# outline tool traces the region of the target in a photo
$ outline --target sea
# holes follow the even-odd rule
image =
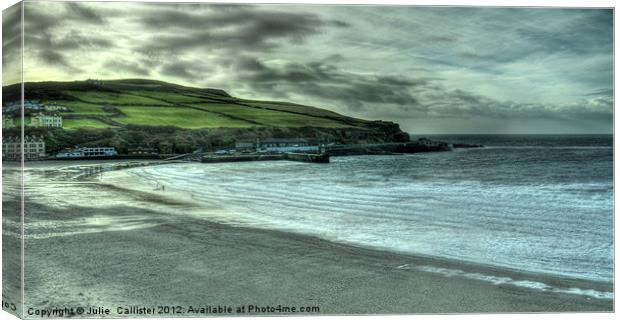
[[[336,242],[401,253],[449,259],[534,273],[611,283],[613,279],[614,244],[613,185],[613,135],[427,135],[424,137],[456,143],[483,144],[484,148],[458,149],[452,152],[333,157],[330,164],[316,164],[282,161],[205,164],[192,163],[133,168],[124,171],[142,181],[185,194],[215,210],[229,214],[215,217],[231,224],[286,231],[313,236]],[[467,274],[463,271],[424,266],[428,272]],[[523,285],[552,290],[547,284],[524,281]],[[474,278],[501,283],[501,278],[470,274]],[[610,298],[612,293],[586,291],[599,298]]]

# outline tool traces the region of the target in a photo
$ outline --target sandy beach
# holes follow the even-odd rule
[[[67,179],[66,163],[33,163],[28,169],[26,197],[25,316],[33,317],[27,313],[65,307],[109,308],[111,317],[137,316],[118,312],[125,307],[155,308],[153,316],[197,316],[222,315],[202,309],[204,313],[187,313],[188,307],[229,306],[233,308],[232,315],[280,314],[276,312],[248,312],[247,306],[310,307],[313,314],[378,314],[516,312],[613,311],[613,300],[584,295],[537,290],[506,284],[497,284],[472,278],[422,271],[422,267],[445,268],[469,274],[483,274],[512,279],[536,279],[559,288],[593,288],[602,292],[613,292],[612,284],[521,273],[516,271],[419,256],[400,254],[334,243],[317,238],[284,232],[227,225],[181,212],[208,210],[193,203],[161,193],[131,190],[90,179]],[[3,291],[9,295],[15,292],[17,278],[5,276]],[[5,213],[18,206],[17,199],[4,197]],[[6,214],[2,223],[14,223],[19,216]],[[13,243],[14,234],[3,234],[4,243]],[[242,306],[246,307],[244,314],[235,312]],[[5,179],[10,174],[5,167]],[[77,199],[79,194],[88,196]]]

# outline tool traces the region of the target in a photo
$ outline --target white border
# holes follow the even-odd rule
[[[487,7],[491,6],[504,7],[581,7],[604,8],[615,8],[615,1],[607,0],[591,0],[587,1],[581,0],[505,0],[501,1],[491,0],[445,0],[441,1],[425,0],[337,0],[282,0],[278,1],[268,0],[231,0],[209,1],[200,0],[192,1],[166,0],[131,0],[135,2],[192,2],[215,3],[245,3],[274,4],[354,4],[397,5],[448,6],[478,6]],[[538,313],[536,314],[474,314],[452,315],[406,315],[384,316],[364,316],[364,319],[455,319],[506,319],[515,320],[524,318],[551,319],[557,320],[562,319],[611,319],[615,317],[615,313]],[[359,316],[304,316],[303,319],[313,320],[324,319],[350,319],[355,318]],[[615,175],[620,166],[616,161],[616,151],[620,147],[620,143],[614,138],[614,188],[615,186]],[[15,0],[0,0],[2,9],[3,10],[17,3]],[[283,317],[243,317],[243,319],[280,319]],[[17,318],[4,311],[0,311],[0,318]],[[618,36],[614,31],[614,61],[615,63],[615,49],[618,42]],[[614,94],[617,90],[616,83],[616,64],[614,63]],[[619,115],[614,111],[614,133]],[[129,2],[117,0],[99,0],[98,2]],[[205,319],[229,319],[229,317],[210,317]],[[614,191],[614,205],[620,198]],[[618,235],[618,229],[614,227],[614,242]],[[618,310],[618,303],[617,298],[614,302],[614,310]],[[618,248],[616,245],[614,258],[618,256]],[[96,0],[81,0],[85,2],[97,2]],[[158,318],[162,319],[184,319],[182,318]],[[2,69],[0,63],[0,75]],[[616,291],[614,281],[614,293]],[[2,254],[0,249],[0,260]],[[614,208],[614,218],[616,213]],[[2,240],[0,236],[0,246]],[[0,272],[0,282],[2,276]]]

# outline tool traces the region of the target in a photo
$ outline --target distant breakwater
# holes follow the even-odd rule
[[[264,154],[254,153],[250,154],[230,155],[223,156],[215,155],[206,155],[200,158],[200,162],[210,163],[223,162],[264,161],[284,160],[317,163],[328,163],[331,156],[375,155],[391,155],[411,153],[434,152],[442,152],[451,151],[457,148],[476,148],[483,147],[482,145],[468,144],[451,144],[446,142],[430,140],[425,138],[422,138],[412,142],[400,143],[366,144],[325,146],[322,153],[294,153]]]
[[[401,154],[410,153],[433,152],[438,152],[451,151],[456,148],[478,148],[483,147],[482,145],[472,144],[452,144],[447,142],[431,140],[425,138],[421,138],[415,141],[403,143],[362,144],[350,145],[341,145],[329,146],[326,151],[329,155],[334,156],[366,155],[381,154]]]
[[[203,156],[200,161],[206,163],[229,162],[258,161],[267,161],[284,160],[317,163],[329,163],[330,156],[326,153],[319,154],[305,153],[283,153],[279,154],[250,154],[244,155],[222,156]]]

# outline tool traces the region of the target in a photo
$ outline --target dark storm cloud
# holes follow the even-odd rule
[[[21,5],[17,4],[8,8],[3,12],[2,27],[2,43],[3,55],[2,59],[3,67],[13,64],[18,64],[21,52]]]
[[[168,64],[161,67],[160,72],[161,73],[165,75],[180,78],[189,79],[196,78],[196,76],[192,71],[191,73],[190,68],[184,65],[178,64]]]
[[[67,6],[68,10],[67,15],[70,19],[80,21],[103,24],[105,19],[99,14],[97,12],[78,3],[68,3]]]
[[[272,11],[256,10],[249,6],[230,6],[230,10],[216,10],[216,14],[209,13],[210,11],[195,12],[187,10],[173,10],[159,9],[137,18],[147,27],[153,28],[196,29],[210,29],[215,28],[238,27],[249,29],[256,29],[255,33],[265,33],[269,36],[287,36],[291,34],[311,34],[316,32],[317,27],[329,26],[346,27],[350,25],[346,22],[337,20],[325,20],[316,15],[307,13],[280,12]],[[210,6],[209,8],[216,8],[221,6]]]
[[[194,81],[200,81],[204,79],[206,75],[210,70],[200,64],[193,61],[177,61],[163,64],[159,70],[160,74],[186,80],[190,79]]]
[[[55,48],[59,50],[87,49],[92,49],[109,47],[113,47],[113,42],[108,39],[91,35],[87,35],[75,30],[72,30],[67,34],[59,38],[51,45]]]
[[[103,64],[104,68],[115,73],[119,72],[126,73],[131,73],[137,75],[143,76],[147,76],[151,74],[151,71],[147,68],[140,65],[140,63],[121,60],[110,60]]]
[[[151,42],[138,49],[145,51],[157,50],[174,51],[181,51],[194,48],[213,49],[221,48],[230,51],[245,49],[256,51],[269,51],[281,46],[281,41],[287,41],[291,43],[303,43],[307,37],[318,33],[323,29],[329,27],[344,28],[349,26],[347,22],[336,20],[326,20],[314,14],[257,10],[249,6],[241,7],[234,6],[234,10],[216,10],[215,14],[211,12],[194,12],[181,10],[165,9],[146,11],[136,18],[145,27],[151,30],[163,30],[174,31],[170,34],[154,37]]]
[[[285,97],[290,92],[307,95],[334,101],[338,101],[352,109],[362,109],[370,104],[419,105],[413,93],[417,87],[427,86],[429,79],[415,79],[394,75],[365,75],[346,72],[328,61],[341,60],[343,56],[330,56],[325,59],[308,63],[288,63],[282,66],[270,67],[255,58],[244,57],[237,60],[235,70],[240,82],[247,84],[257,91],[263,90],[278,91],[278,95]]]
[[[71,50],[90,49],[112,46],[112,41],[99,36],[90,34],[86,35],[75,29],[80,29],[80,26],[93,24],[103,25],[107,22],[95,11],[83,5],[76,3],[67,3],[63,8],[62,12],[57,15],[51,15],[42,7],[31,5],[26,6],[24,13],[24,37],[25,49],[35,52],[38,58],[50,65],[64,69],[69,72],[76,72],[81,69],[70,63],[65,55]],[[65,29],[60,32],[58,30],[70,24],[74,29]]]
[[[504,119],[520,119],[535,118],[577,121],[583,119],[605,120],[610,118],[613,113],[613,99],[609,90],[599,90],[587,98],[573,103],[525,103],[508,100],[504,101],[458,89],[449,89],[442,85],[442,79],[396,75],[369,75],[346,72],[336,65],[328,62],[335,60],[331,57],[308,63],[287,63],[282,65],[270,66],[253,57],[243,57],[235,60],[234,70],[238,83],[243,83],[256,92],[267,92],[279,98],[287,98],[294,94],[312,97],[316,101],[329,101],[346,107],[353,111],[388,109],[399,110],[404,114],[410,113],[423,114],[436,118],[453,118],[470,119],[481,118]],[[345,57],[339,56],[337,61],[342,61]]]

